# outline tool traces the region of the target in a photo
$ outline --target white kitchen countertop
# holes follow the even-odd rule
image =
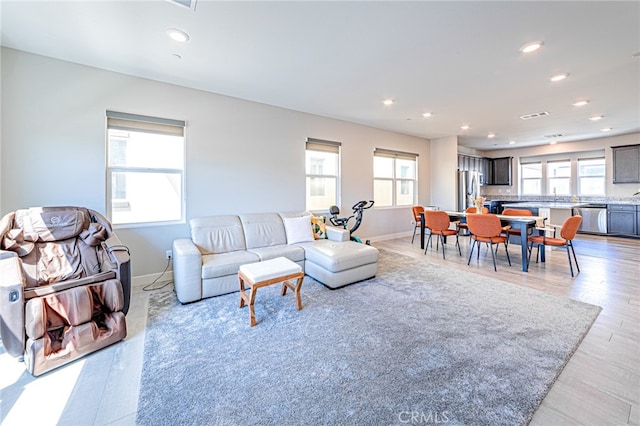
[[[538,208],[561,209],[568,209],[577,208],[590,205],[591,203],[556,202],[538,202],[534,201],[532,202],[523,202],[502,204],[502,207],[517,208]]]

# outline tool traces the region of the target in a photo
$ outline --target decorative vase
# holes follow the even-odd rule
[[[476,213],[481,214],[483,213],[483,203],[480,202],[476,202]]]

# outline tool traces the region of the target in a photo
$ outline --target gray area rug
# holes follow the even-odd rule
[[[527,423],[600,312],[598,307],[473,274],[382,250],[377,278],[332,291],[306,276],[302,289],[303,310],[297,312],[293,293],[281,297],[279,284],[258,290],[256,302],[257,325],[250,328],[248,308],[238,309],[238,292],[181,306],[172,291],[150,295],[137,423],[144,425],[210,424],[221,425],[346,425],[438,424],[515,425]]]

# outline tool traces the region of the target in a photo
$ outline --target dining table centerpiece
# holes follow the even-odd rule
[[[474,204],[476,208],[476,213],[480,213],[479,214],[483,213],[484,202],[485,203],[486,201],[486,197],[482,197],[478,196],[480,197],[471,197],[471,200]]]

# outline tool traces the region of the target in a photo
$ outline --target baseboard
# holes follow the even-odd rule
[[[160,282],[165,282],[173,280],[173,272],[174,271],[170,270],[163,273],[157,273],[138,276],[132,277],[132,286],[137,287],[143,287],[152,283],[156,279]]]
[[[377,242],[394,239],[407,237],[410,240],[414,232],[410,231],[406,232],[391,234],[382,235],[369,238],[370,242]],[[420,239],[419,238],[419,234],[417,231],[416,236],[416,238]]]

